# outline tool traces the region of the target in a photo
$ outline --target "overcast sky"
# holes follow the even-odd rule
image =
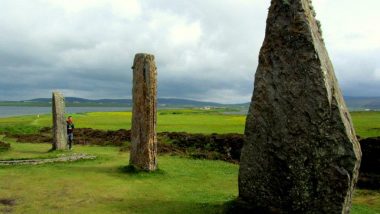
[[[153,53],[156,57],[159,84],[158,89],[159,97],[171,97],[213,101],[228,103],[248,102],[252,94],[254,75],[257,65],[259,51],[264,38],[265,23],[270,0],[0,0],[0,100],[20,100],[41,97],[51,97],[51,90],[62,90],[66,96],[90,98],[131,98],[131,67],[135,53],[144,52]],[[317,16],[321,22],[326,44],[344,95],[349,96],[380,96],[380,53],[379,0],[314,0]]]

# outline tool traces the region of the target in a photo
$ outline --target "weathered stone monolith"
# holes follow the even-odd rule
[[[157,110],[157,70],[154,59],[154,56],[149,54],[136,54],[133,66],[133,89],[132,93],[133,99],[132,120],[131,139],[131,144],[130,165],[131,165],[141,170],[152,171],[156,170],[157,166],[157,136],[156,132]]]
[[[352,194],[357,179],[361,156],[360,147],[355,134],[350,115],[347,109],[335,76],[333,68],[323,41],[319,22],[315,18],[315,14],[310,0],[272,0],[267,20],[266,36],[259,57],[259,64],[256,73],[254,91],[251,104],[246,123],[244,146],[242,150],[239,178],[239,198],[242,205],[259,213],[321,213],[338,214],[350,212]]]
[[[62,93],[58,92],[53,92],[52,97],[52,104],[53,126],[53,142],[52,149],[55,150],[62,150],[66,149],[67,143],[67,133],[65,115],[65,103],[64,98]]]

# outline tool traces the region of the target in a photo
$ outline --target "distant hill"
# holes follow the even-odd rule
[[[82,98],[72,97],[65,97],[65,101],[67,106],[116,106],[114,107],[123,106],[132,106],[132,99],[97,99],[95,100]],[[166,98],[158,98],[158,105],[161,107],[201,107],[210,106],[215,107],[230,106],[228,105],[212,102],[206,102],[186,99]],[[25,105],[36,105],[40,106],[42,105],[46,105],[50,106],[51,102],[51,98],[37,98],[35,99],[21,101],[18,103]]]
[[[250,103],[232,104],[222,104],[214,102],[207,102],[187,99],[167,98],[158,98],[158,107],[163,108],[171,108],[204,107],[227,107],[243,109],[248,109]],[[96,100],[74,97],[66,97],[65,99],[67,107],[86,107],[90,106],[99,107],[131,107],[132,103],[132,99],[96,99]],[[350,110],[380,110],[380,97],[345,97],[346,103]],[[51,98],[37,98],[29,100],[21,101],[0,101],[0,106],[51,106]]]
[[[109,104],[116,104],[114,105],[122,104],[123,106],[127,105],[131,105],[131,100],[129,99],[99,99],[95,100],[82,98],[74,97],[65,97],[65,100],[66,104],[81,104],[85,105],[92,104],[92,105],[97,104],[101,105],[104,104],[104,105]],[[21,102],[34,103],[49,103],[51,102],[51,98],[38,98],[29,100],[27,100]]]
[[[345,100],[348,107],[353,110],[367,110],[365,109],[372,110],[379,110],[380,108],[380,97],[345,97]]]

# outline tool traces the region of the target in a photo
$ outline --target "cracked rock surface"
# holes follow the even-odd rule
[[[360,147],[352,123],[351,118],[344,101],[330,60],[322,38],[319,22],[314,18],[315,14],[310,0],[272,0],[267,20],[266,35],[259,56],[259,63],[256,74],[254,91],[251,104],[246,123],[245,136],[245,142],[242,151],[239,175],[239,199],[246,208],[266,213],[349,213],[351,206],[351,200],[354,187],[357,180],[361,156]]]
[[[130,164],[139,169],[150,171],[156,170],[157,166],[157,135],[156,131],[157,115],[157,69],[155,63],[155,59],[153,55],[140,53],[135,56],[133,67],[133,89],[132,93],[133,99],[131,137],[131,143]]]
[[[59,92],[53,92],[52,95],[52,104],[53,126],[53,144],[52,146],[53,150],[63,150],[67,149],[67,132],[65,114],[65,102],[63,94]]]

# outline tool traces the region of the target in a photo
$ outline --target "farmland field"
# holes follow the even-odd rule
[[[158,112],[158,132],[167,131],[183,131],[191,133],[244,133],[245,115],[224,114],[222,110],[189,110],[162,110]],[[90,112],[92,113],[73,114],[77,128],[90,128],[107,130],[130,129],[131,123],[131,112]],[[8,118],[0,118],[0,132],[9,130],[13,132],[28,133],[35,132],[42,127],[51,126],[51,115],[42,115],[37,118],[36,115],[14,117]],[[364,138],[369,137],[380,136],[380,112],[352,112],[351,114],[357,134]]]
[[[74,150],[63,154],[83,153],[96,155],[98,159],[68,163],[60,163],[35,166],[0,166],[0,212],[7,213],[221,213],[227,203],[238,196],[237,183],[238,165],[221,161],[197,160],[179,156],[165,155],[159,156],[159,171],[154,173],[142,173],[136,174],[123,172],[123,168],[128,164],[129,152],[122,152],[116,147],[82,146],[75,146]],[[225,114],[220,110],[163,110],[158,112],[158,131],[185,131],[191,133],[243,133],[245,120],[245,116],[241,115]],[[94,113],[74,114],[74,122],[78,128],[85,127],[105,130],[130,129],[131,112],[95,112]],[[51,115],[34,115],[0,119],[0,132],[25,133],[36,133],[41,127],[51,126]],[[13,139],[6,138],[1,140],[11,143],[12,150],[0,153],[0,159],[4,160],[26,158],[46,158],[62,154],[46,152],[50,149],[50,144],[40,144],[18,143]],[[361,137],[380,136],[380,112],[353,112],[352,116],[358,133]],[[354,197],[353,214],[376,213],[380,213],[380,191],[356,190]]]

